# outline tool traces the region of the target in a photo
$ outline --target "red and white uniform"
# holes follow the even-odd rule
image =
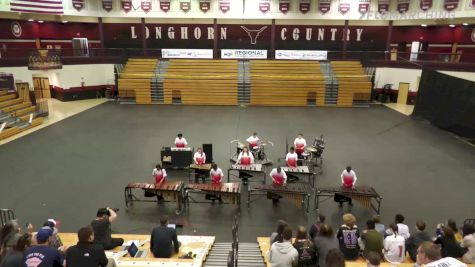
[[[251,136],[245,140],[249,143],[249,148],[252,149],[254,147],[258,145],[259,139],[257,136],[253,137],[255,136]]]
[[[237,163],[237,164],[244,165],[249,165],[254,164],[254,157],[252,153],[246,153],[240,152],[238,156]]]
[[[341,177],[342,186],[347,188],[351,188],[355,186],[357,179],[355,172],[352,170],[349,172],[346,171],[346,169],[342,172]]]
[[[282,169],[280,173],[278,171],[277,173],[277,168],[275,168],[270,172],[270,176],[272,177],[274,185],[285,185],[287,180],[287,176],[285,172]]]
[[[288,152],[285,159],[286,159],[287,165],[289,167],[297,167],[297,163],[298,157],[297,153],[293,152],[295,153]]]
[[[187,142],[185,138],[183,136],[181,139],[177,137],[175,139],[175,146],[178,148],[182,148],[186,147],[188,143]]]
[[[204,152],[200,153],[201,152],[196,152],[194,155],[194,163],[198,165],[200,165],[205,164],[206,160],[206,156]]]
[[[306,140],[303,138],[301,138],[297,137],[294,141],[294,145],[296,153],[298,154],[302,154],[304,151],[304,149],[307,145]]]
[[[159,170],[156,168],[155,167],[152,173],[153,177],[155,177],[155,181],[157,184],[162,182],[163,181],[164,181],[167,176],[165,169],[161,169]]]
[[[211,169],[210,174],[210,178],[211,176],[212,183],[221,183],[221,181],[224,176],[224,175],[221,169],[218,167],[216,171],[213,169]]]

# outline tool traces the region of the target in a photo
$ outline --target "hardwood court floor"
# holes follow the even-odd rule
[[[191,204],[189,209],[178,217],[174,215],[175,204],[138,203],[129,212],[125,212],[123,196],[124,186],[130,181],[144,181],[150,178],[151,171],[159,159],[161,147],[172,143],[177,132],[182,132],[195,148],[204,143],[213,143],[214,160],[226,171],[230,155],[235,149],[228,144],[231,139],[246,139],[253,130],[276,144],[266,151],[274,161],[285,154],[285,141],[292,142],[297,133],[302,132],[309,142],[317,135],[324,134],[326,142],[324,173],[317,178],[317,186],[339,185],[339,175],[346,165],[351,164],[356,171],[359,185],[372,185],[383,196],[382,211],[383,222],[389,224],[396,213],[404,214],[411,229],[417,219],[426,220],[429,230],[433,231],[437,223],[452,217],[461,223],[464,218],[474,218],[475,210],[471,200],[475,186],[475,149],[443,131],[424,122],[418,121],[380,105],[364,108],[326,108],[214,107],[122,105],[114,103],[105,103],[1,146],[0,151],[0,208],[11,208],[22,221],[38,225],[49,218],[62,220],[62,231],[72,232],[87,224],[94,218],[97,208],[107,206],[120,208],[119,219],[113,226],[114,231],[121,233],[148,233],[162,214],[169,214],[171,219],[185,224],[178,234],[216,235],[218,241],[230,241],[232,218],[237,209],[231,205]],[[289,202],[283,200],[277,207],[263,197],[252,204],[249,210],[243,204],[240,217],[240,241],[255,241],[257,236],[268,236],[273,229],[277,219],[286,219],[293,227],[310,225],[314,217],[313,211],[307,216]],[[321,204],[321,210],[335,228],[341,224],[341,215],[348,210],[346,206],[341,210],[330,200]],[[372,214],[357,204],[351,210],[358,218],[361,228]],[[170,180],[187,179],[185,172],[169,171]],[[242,198],[244,203],[247,195],[244,191]]]

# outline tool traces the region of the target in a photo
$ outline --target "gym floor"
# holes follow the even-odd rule
[[[193,204],[180,215],[175,215],[175,203],[136,203],[126,212],[124,200],[124,187],[130,181],[151,181],[151,171],[159,161],[161,146],[171,146],[177,133],[182,132],[192,147],[198,147],[205,143],[213,143],[213,158],[224,171],[230,166],[229,159],[236,150],[229,142],[234,139],[245,140],[253,131],[257,131],[260,137],[275,142],[275,147],[266,147],[266,152],[276,165],[277,158],[285,156],[286,141],[292,143],[297,133],[302,132],[309,143],[322,133],[326,142],[323,171],[317,178],[317,186],[336,186],[340,184],[339,176],[344,167],[352,165],[358,177],[358,185],[372,185],[383,197],[381,213],[384,224],[391,223],[396,213],[402,213],[413,232],[415,220],[422,219],[427,222],[429,231],[434,231],[437,223],[453,217],[460,225],[464,219],[474,217],[475,208],[471,200],[475,186],[475,148],[459,140],[451,134],[422,121],[415,120],[381,105],[364,108],[209,107],[195,106],[125,105],[107,102],[23,137],[0,146],[0,208],[12,208],[22,223],[31,222],[37,226],[50,217],[62,221],[61,232],[73,232],[93,219],[98,208],[107,206],[119,208],[119,218],[113,225],[113,232],[148,234],[157,223],[162,214],[168,214],[173,222],[183,224],[178,234],[213,235],[221,242],[230,241],[233,216],[239,212],[234,205]],[[243,190],[240,214],[240,241],[255,241],[257,236],[268,236],[274,230],[276,219],[286,219],[294,229],[300,225],[309,226],[315,218],[312,195],[311,211],[308,215],[286,199],[275,205],[264,197],[252,203],[250,209],[246,209],[247,190]],[[339,227],[343,213],[350,211],[357,217],[359,226],[364,227],[365,221],[374,214],[357,203],[350,210],[346,204],[340,209],[331,199],[321,204],[320,210],[334,227]],[[188,180],[187,171],[169,171],[169,180]]]

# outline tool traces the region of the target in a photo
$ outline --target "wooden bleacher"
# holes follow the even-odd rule
[[[152,104],[151,91],[151,80],[155,75],[155,71],[158,63],[158,59],[136,59],[132,58],[129,59],[120,76],[118,80],[119,93],[119,97],[126,98],[135,98],[137,104]]]
[[[325,80],[323,75],[320,70],[320,64],[315,61],[272,60],[250,60],[250,67],[251,96],[250,105],[281,106],[308,106],[308,98],[314,100],[317,106],[323,106],[325,97]]]
[[[339,84],[338,91],[337,106],[344,107],[351,107],[354,100],[362,100],[369,101],[371,96],[371,83],[363,69],[362,64],[358,61],[332,61],[331,65]]]
[[[171,59],[168,66],[164,81],[164,104],[170,104],[177,103],[193,105],[238,105],[237,94],[237,86],[238,80],[237,76],[238,66],[237,60],[203,60],[195,59],[191,60],[183,59]]]

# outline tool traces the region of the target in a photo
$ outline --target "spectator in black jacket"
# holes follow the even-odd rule
[[[310,226],[309,233],[310,239],[313,240],[315,239],[319,232],[320,227],[325,221],[325,216],[322,214],[318,214],[316,220],[316,222]]]
[[[409,254],[410,258],[415,262],[416,261],[417,251],[419,245],[426,241],[431,241],[431,237],[429,235],[425,230],[426,226],[425,222],[418,220],[416,223],[416,233],[412,234],[405,242],[406,246],[406,250]]]
[[[444,257],[461,258],[465,252],[461,247],[457,241],[456,242],[454,231],[450,228],[446,226],[443,226],[442,229],[443,235],[438,237],[437,238],[433,243],[437,244],[441,246],[441,253],[442,257]]]
[[[82,227],[78,232],[78,238],[79,242],[74,246],[69,247],[66,253],[66,258],[65,258],[67,267],[92,267],[105,266],[109,263],[102,245],[93,243],[94,235],[92,227]]]
[[[160,226],[153,229],[151,234],[150,245],[151,251],[155,257],[160,258],[170,258],[174,253],[178,253],[180,245],[177,239],[177,235],[175,229],[168,227],[168,216],[164,215],[160,220]]]

